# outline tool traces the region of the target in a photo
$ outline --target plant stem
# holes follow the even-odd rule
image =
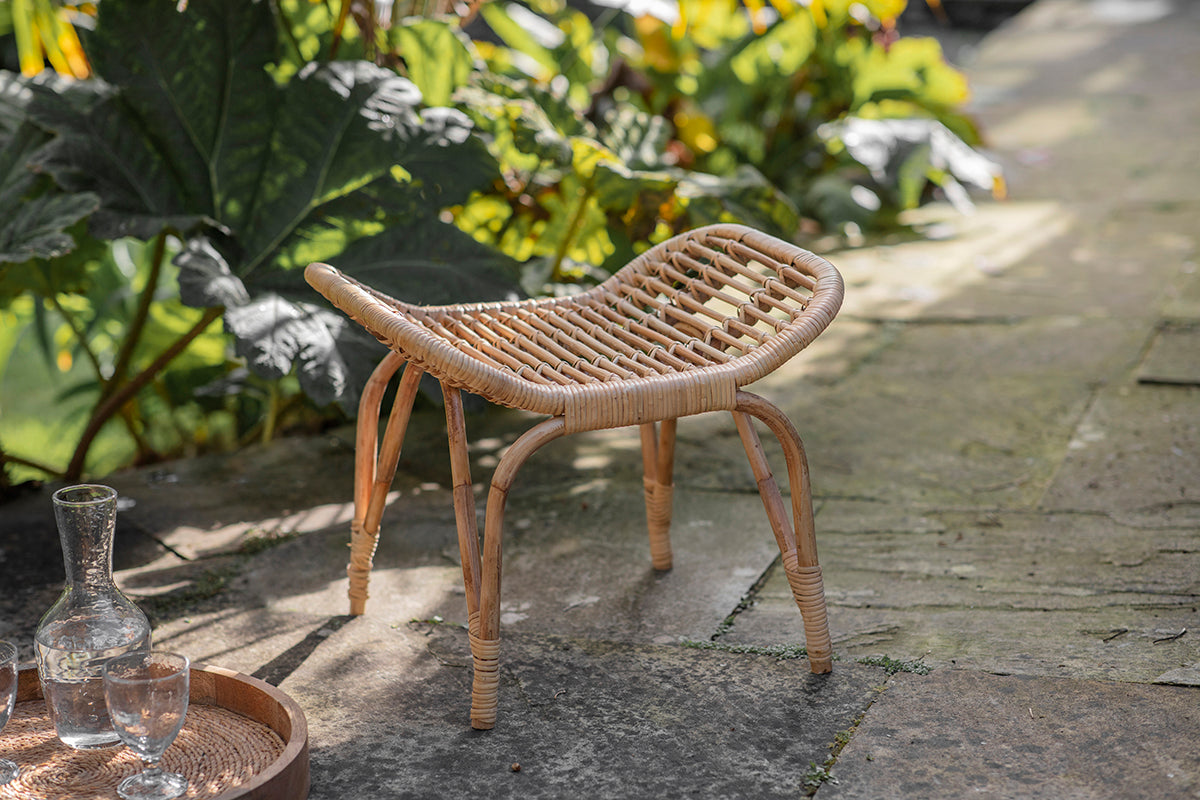
[[[52,291],[46,295],[55,310],[66,322],[77,342],[95,371],[97,380],[102,384],[106,381],[98,358],[89,345],[85,330],[72,313],[68,312],[58,301],[57,293]]]
[[[12,463],[38,470],[57,479],[63,477],[63,473],[45,465],[31,460],[0,451],[0,464],[5,463]]]
[[[261,440],[264,443],[268,443],[273,440],[279,410],[280,400],[279,396],[278,385],[276,381],[270,381],[267,387],[268,403],[267,412],[262,431]]]
[[[351,0],[342,0],[338,16],[333,32],[333,38],[330,49],[329,58],[330,61],[336,60],[338,51],[341,43],[345,26],[350,10],[351,4]]]
[[[164,230],[156,238],[147,282],[142,292],[133,318],[126,329],[124,339],[110,378],[103,388],[101,394],[101,401],[112,395],[124,380],[134,352],[144,330],[160,277],[166,248],[167,234]]]
[[[66,480],[78,480],[82,475],[85,458],[92,443],[102,427],[123,405],[160,372],[215,320],[222,316],[224,307],[214,307],[206,310],[200,320],[142,371],[99,402],[93,413],[64,474]]]
[[[585,187],[579,194],[579,203],[571,218],[565,235],[557,247],[551,273],[552,280],[559,281],[563,278],[560,271],[561,265],[571,244],[575,238],[583,221],[586,212],[587,202],[591,196],[591,187]]]

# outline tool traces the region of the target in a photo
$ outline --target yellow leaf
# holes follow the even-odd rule
[[[793,0],[770,0],[771,5],[776,9],[782,19],[787,19],[796,13],[801,4]]]
[[[818,27],[823,28],[827,26],[828,22],[828,17],[826,11],[824,0],[809,0],[809,9],[814,21]]]
[[[90,65],[85,55],[77,34],[73,26],[69,24],[63,24],[59,33],[58,46],[66,61],[68,74],[78,79],[88,78],[91,74]]]
[[[694,152],[709,153],[716,149],[718,144],[716,128],[711,119],[702,113],[691,113],[681,110],[674,115],[673,120],[680,140]]]
[[[1007,189],[1006,182],[1003,175],[998,174],[993,177],[993,182],[992,193],[994,198],[998,200],[1003,200],[1007,198]]]
[[[760,35],[765,32],[767,26],[765,18],[763,14],[764,8],[764,3],[760,0],[745,0],[745,4],[748,10],[753,30],[755,34]]]

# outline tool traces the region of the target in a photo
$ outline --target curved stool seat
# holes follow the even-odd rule
[[[739,225],[713,225],[679,235],[646,251],[598,286],[572,297],[423,308],[393,299],[321,263],[307,266],[307,282],[391,349],[368,381],[359,404],[354,507],[349,568],[351,614],[363,614],[382,512],[421,375],[428,371],[443,386],[474,670],[471,722],[476,729],[494,726],[497,705],[502,522],[507,495],[522,464],[543,445],[567,433],[640,425],[651,562],[660,571],[671,568],[670,525],[675,426],[677,418],[717,410],[732,411],[781,553],[788,580],[803,617],[812,672],[829,672],[832,654],[815,539],[807,463],[797,431],[777,407],[741,388],[771,373],[814,340],[838,312],[844,291],[841,276],[826,260],[775,238]],[[547,415],[506,450],[492,477],[481,550],[472,491],[460,389],[498,404]],[[750,418],[760,419],[782,444],[790,482],[791,521]],[[378,438],[380,407],[387,383],[406,363],[383,439]]]

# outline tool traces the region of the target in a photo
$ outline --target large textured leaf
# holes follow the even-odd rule
[[[498,175],[499,167],[483,140],[473,134],[474,128],[470,120],[463,112],[450,108],[432,108],[423,110],[421,124],[406,144],[401,163],[415,180],[415,188],[419,190],[424,204],[443,207],[464,202],[472,190],[487,183]]]
[[[309,302],[290,300],[276,293],[258,296],[250,304],[227,310],[225,318],[226,327],[236,336],[235,352],[245,359],[255,372],[265,377],[280,377],[290,372],[295,364],[302,389],[319,406],[339,400],[347,407],[356,401],[358,392],[384,351],[381,346],[344,315]]]
[[[502,5],[498,3],[486,3],[481,8],[482,16],[495,33],[511,48],[526,56],[548,75],[554,74],[560,68],[552,50],[561,44],[564,38],[562,32],[552,24],[522,6],[512,3]],[[530,74],[538,71],[530,68]]]
[[[336,401],[349,408],[357,401],[357,393],[384,352],[377,342],[339,312],[313,302],[313,294],[294,271],[249,279],[253,299],[227,309],[225,324],[236,337],[236,349],[257,373],[269,377],[284,375],[295,365],[302,388],[318,405]],[[360,239],[330,261],[340,269],[386,293],[409,302],[435,304],[495,299],[516,295],[517,263],[478,243],[451,225],[432,219],[416,219],[413,224],[392,226],[377,236]],[[205,256],[216,261],[220,257],[214,247]],[[208,267],[220,272],[219,263]]]
[[[821,135],[828,141],[839,141],[851,157],[870,171],[872,177],[882,186],[895,185],[906,208],[916,205],[920,192],[928,181],[936,183],[946,191],[948,199],[961,210],[970,210],[971,203],[961,182],[989,192],[1000,188],[1002,172],[1000,166],[970,147],[939,122],[925,119],[886,119],[880,120],[848,117],[842,121],[821,127]]]
[[[799,223],[799,214],[794,204],[753,167],[743,166],[733,175],[720,177],[698,173],[688,173],[681,178],[678,194],[688,199],[688,210],[692,223],[697,226],[711,222],[736,220],[782,237],[791,239]]]
[[[265,153],[262,144],[269,139],[277,93],[265,68],[274,58],[275,42],[274,24],[267,2],[243,0],[206,0],[188,5],[186,13],[179,13],[174,2],[140,1],[100,3],[97,30],[87,41],[87,52],[98,74],[107,82],[121,87],[122,99],[146,130],[155,133],[159,155],[174,171],[182,199],[189,210],[221,220],[228,227],[237,228],[245,221],[245,203],[259,179]]]
[[[67,195],[51,194],[31,199],[21,204],[15,213],[0,222],[0,262],[20,262],[36,258],[42,259],[62,256],[74,249],[75,241],[66,228],[96,210],[99,204],[96,196],[88,194]],[[7,210],[0,204],[0,214]]]
[[[453,300],[494,298],[514,293],[518,280],[510,262],[438,220],[439,209],[467,200],[471,191],[497,177],[497,165],[462,112],[444,108],[420,109],[421,93],[411,81],[363,60],[313,64],[277,84],[264,68],[274,59],[274,28],[265,0],[194,0],[181,12],[177,4],[155,0],[105,0],[89,50],[102,80],[38,94],[31,106],[39,123],[57,135],[42,163],[70,191],[94,191],[103,205],[91,218],[95,235],[149,238],[168,227],[179,231],[186,244],[176,259],[181,301],[193,307],[223,306],[239,354],[261,375],[277,376],[297,367],[304,387],[319,403],[346,397],[360,375],[338,348],[362,351],[355,336],[302,280],[300,270],[308,260],[336,258],[353,275],[392,289],[400,296]]]
[[[393,225],[381,234],[355,242],[329,263],[382,291],[406,302],[425,304],[443,304],[492,300],[517,296],[518,264],[495,250],[479,243],[452,225],[433,218],[413,220],[413,224]]]
[[[360,189],[389,171],[394,163],[403,163],[405,143],[420,126],[414,109],[421,98],[413,83],[366,62],[336,62],[304,71],[288,85],[278,111],[274,136],[268,144],[269,153],[242,239],[248,256],[236,271],[243,275],[266,263],[287,237],[314,209]]]
[[[91,194],[65,194],[57,191],[46,177],[36,173],[30,165],[46,147],[51,138],[47,133],[26,120],[26,107],[33,94],[21,79],[5,74],[0,76],[0,263],[18,263],[36,259],[53,259],[64,255],[75,248],[75,237],[67,230],[98,208],[98,198]],[[3,294],[11,296],[13,282],[10,269],[0,272],[8,284]],[[36,266],[25,266],[24,271],[34,270]]]
[[[601,135],[601,141],[627,166],[633,169],[655,168],[663,165],[663,154],[671,138],[669,125],[663,117],[648,114],[626,105],[609,111],[605,115],[605,128]]]
[[[744,85],[753,86],[769,78],[791,75],[801,68],[816,46],[816,26],[809,14],[801,13],[779,21],[765,34],[751,38],[730,58],[729,65],[733,73]]]
[[[206,210],[190,208],[173,164],[162,157],[154,134],[142,127],[130,108],[122,103],[114,88],[98,80],[75,84],[63,91],[38,90],[30,107],[31,117],[57,134],[55,140],[45,148],[41,164],[66,191],[93,192],[101,198],[102,208],[92,217],[91,232],[99,238],[113,239],[128,235],[147,240],[167,226],[185,230],[206,217]]]

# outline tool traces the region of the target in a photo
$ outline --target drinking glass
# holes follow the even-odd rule
[[[168,800],[186,793],[187,779],[182,775],[163,771],[157,763],[182,728],[187,711],[189,695],[189,660],[185,656],[168,652],[151,650],[115,657],[104,663],[103,674],[105,699],[113,725],[119,737],[145,764],[145,770],[120,782],[117,793],[127,800]]]
[[[11,643],[0,639],[0,732],[5,727],[13,711],[18,687],[17,674],[17,648]],[[7,784],[16,778],[19,772],[18,765],[10,760],[0,758],[0,785]]]

